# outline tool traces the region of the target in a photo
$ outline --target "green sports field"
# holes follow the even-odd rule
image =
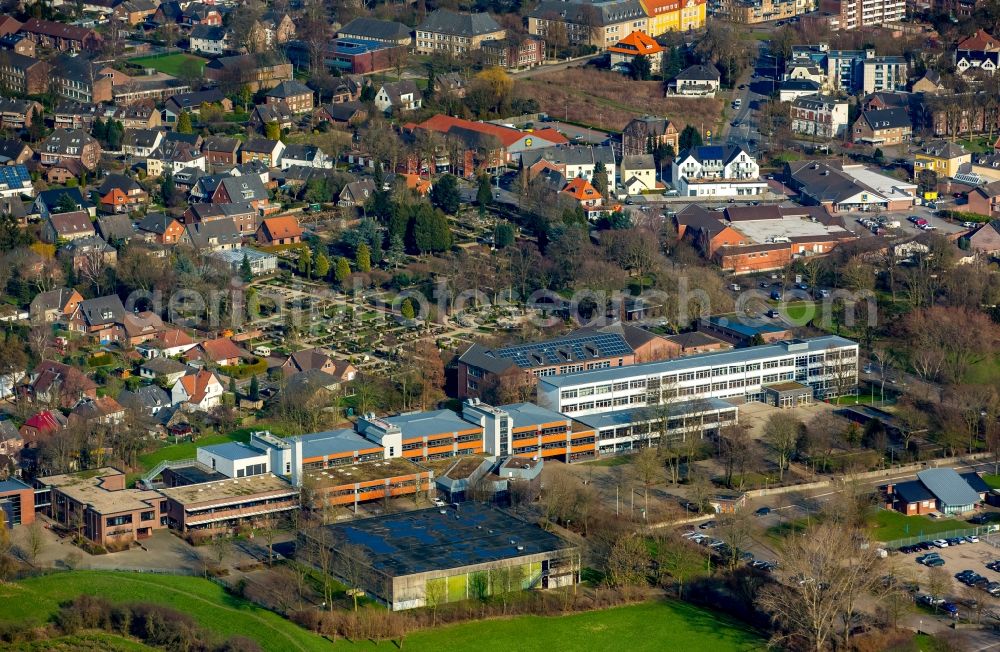
[[[167,74],[176,76],[180,74],[182,65],[187,61],[194,61],[199,64],[199,70],[203,69],[207,60],[203,58],[188,54],[180,53],[165,55],[155,55],[130,59],[129,63],[144,67],[152,67],[159,71]]]
[[[403,640],[404,649],[419,652],[479,650],[487,640],[492,648],[523,651],[586,650],[597,648],[623,649],[632,652],[678,650],[689,652],[739,652],[764,649],[764,641],[755,632],[714,613],[679,602],[649,603],[559,617],[530,616],[468,623],[413,633]],[[256,640],[264,649],[285,652],[322,650],[336,652],[397,649],[392,643],[346,642],[332,643],[297,626],[275,614],[226,593],[220,586],[201,578],[97,571],[72,571],[39,577],[0,586],[0,621],[43,622],[58,610],[59,603],[83,593],[100,595],[116,601],[143,601],[163,604],[191,615],[203,626],[225,636],[242,635]],[[142,646],[128,648],[129,642],[122,641],[122,650],[144,650]]]
[[[480,650],[484,648],[536,652],[607,650],[624,650],[630,652],[657,652],[672,651],[695,652],[734,652],[766,649],[765,641],[754,633],[716,614],[682,603],[649,603],[559,617],[526,616],[503,620],[480,621],[411,634],[405,638],[403,649],[412,652],[427,652]],[[387,644],[355,643],[339,642],[332,648],[338,652],[384,650]]]

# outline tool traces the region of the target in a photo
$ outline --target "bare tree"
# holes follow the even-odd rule
[[[783,473],[788,466],[791,456],[795,451],[802,424],[791,412],[781,411],[771,415],[764,426],[763,439],[774,451],[777,457],[779,472],[779,478],[783,480]]]

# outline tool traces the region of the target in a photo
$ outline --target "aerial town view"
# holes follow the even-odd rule
[[[0,650],[15,652],[611,651],[642,652],[1000,652],[1000,0],[0,0]]]

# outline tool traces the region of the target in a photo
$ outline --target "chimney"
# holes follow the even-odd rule
[[[300,438],[295,438],[292,448],[291,461],[291,475],[293,487],[301,487],[302,482],[302,442]]]

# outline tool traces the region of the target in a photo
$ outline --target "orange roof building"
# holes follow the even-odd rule
[[[289,215],[264,219],[258,228],[256,234],[257,242],[262,245],[278,245],[293,244],[301,242],[302,230],[294,216]]]
[[[656,42],[653,38],[641,31],[634,31],[613,46],[608,48],[612,68],[621,64],[627,64],[631,65],[636,57],[641,55],[647,57],[652,71],[657,72],[661,69],[663,47]]]
[[[600,207],[603,201],[603,197],[601,195],[588,180],[582,177],[575,177],[562,189],[562,193],[571,197],[580,203],[584,209],[591,209]]]
[[[548,129],[537,132],[526,132],[512,128],[485,122],[471,121],[442,114],[438,114],[413,127],[414,131],[421,130],[431,131],[456,138],[461,141],[471,150],[483,150],[493,152],[498,160],[494,163],[502,165],[511,160],[511,156],[525,151],[541,149],[569,142],[566,138],[554,130]]]
[[[1000,40],[995,38],[983,29],[979,29],[975,34],[959,42],[957,46],[957,50],[984,51],[995,51],[1000,50]]]
[[[419,175],[413,174],[401,174],[407,188],[417,193],[418,195],[423,196],[427,195],[432,189],[432,184],[430,180],[421,178]]]

